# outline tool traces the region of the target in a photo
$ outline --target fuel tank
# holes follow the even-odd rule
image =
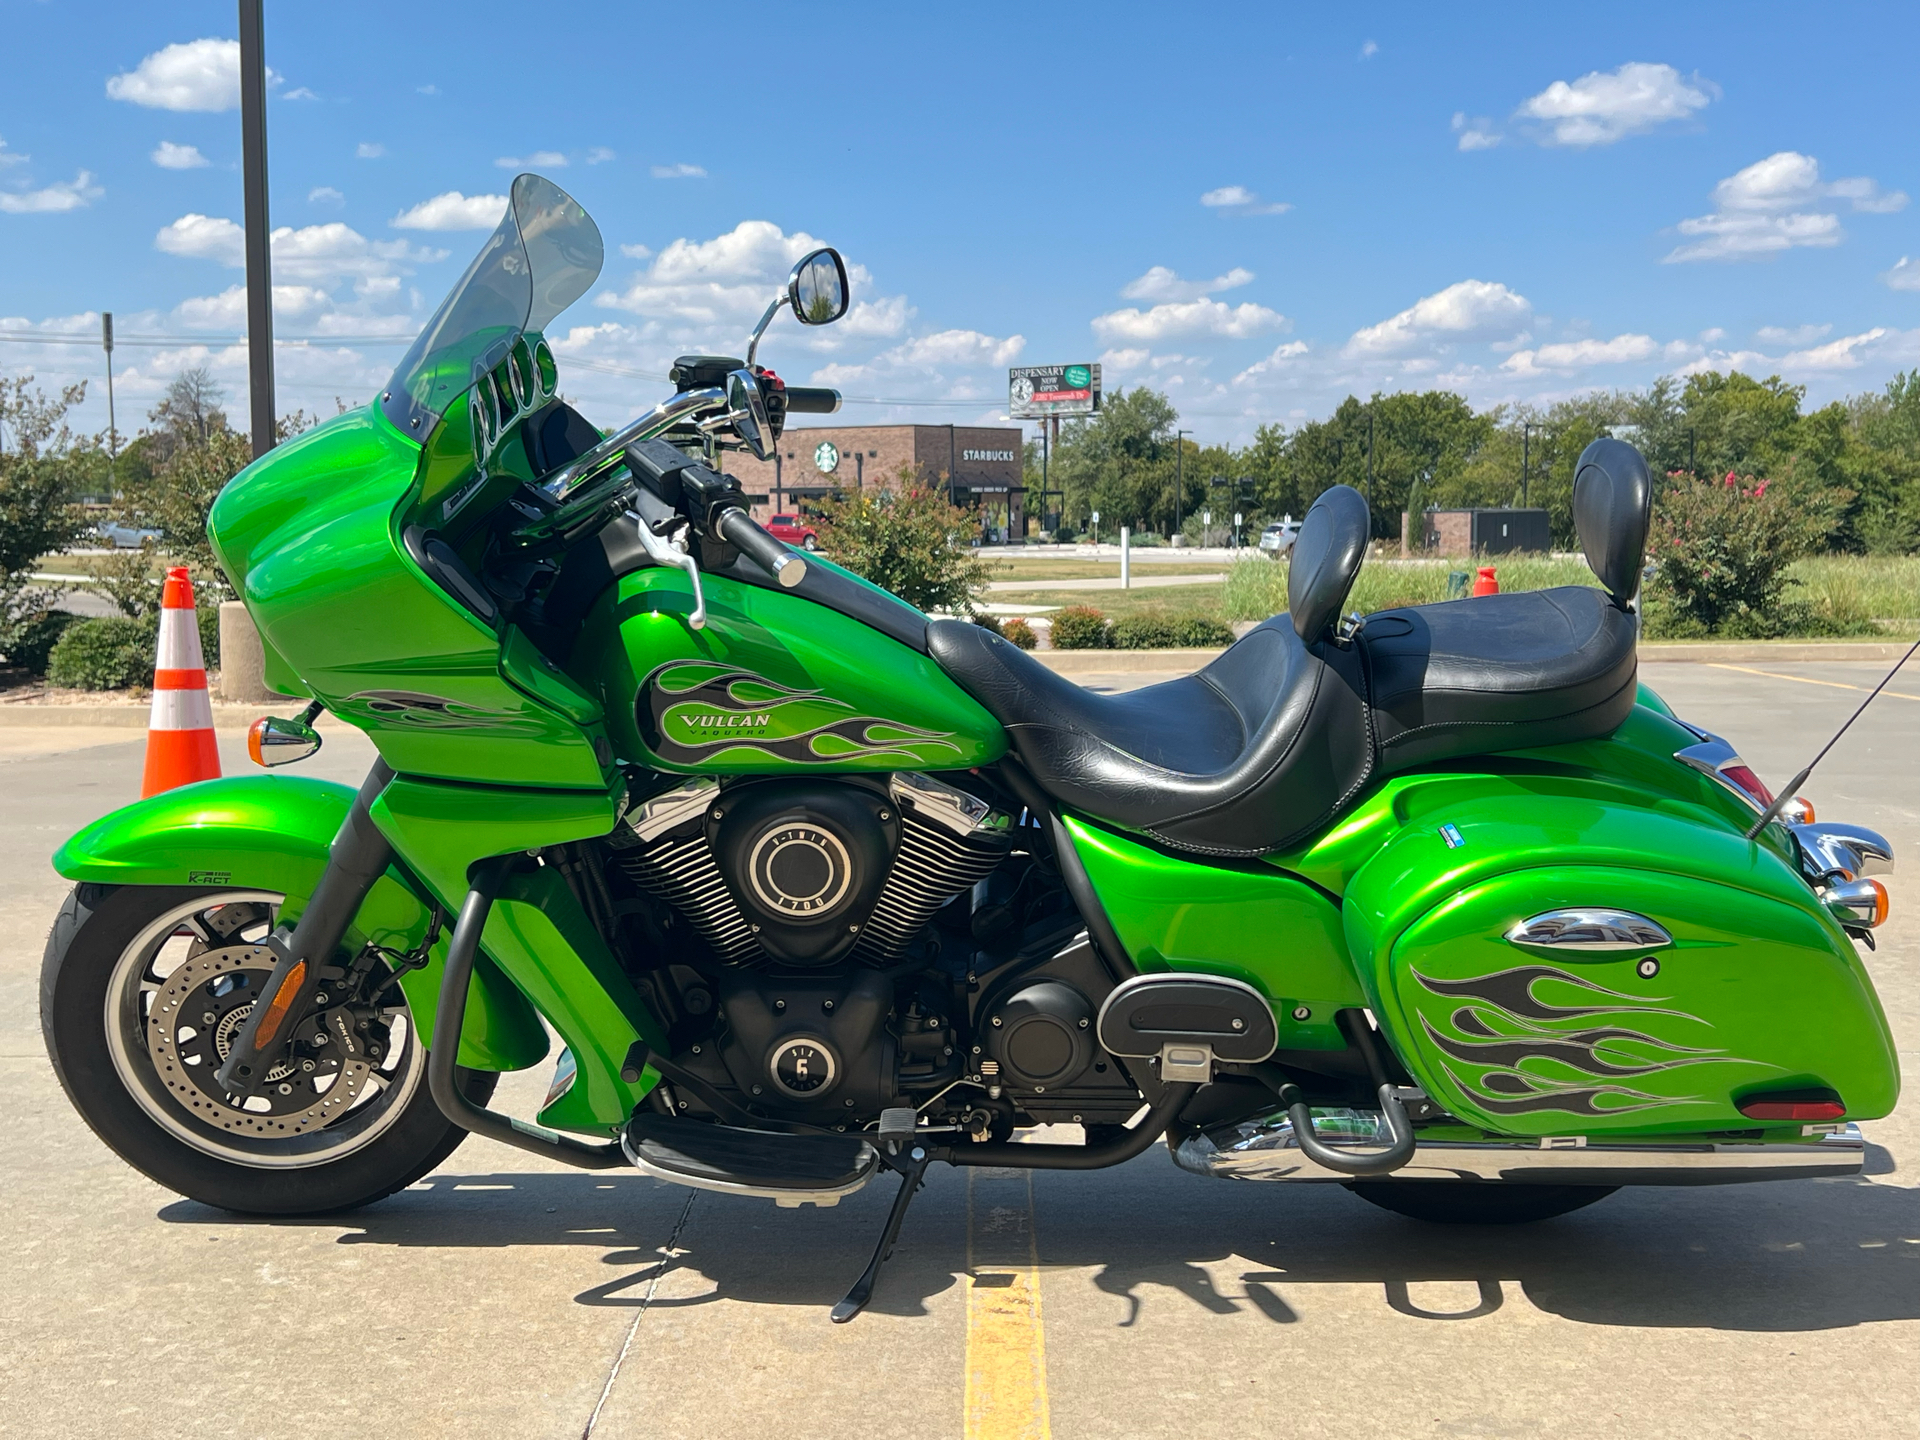
[[[694,774],[801,773],[962,769],[994,761],[1008,747],[1004,729],[926,655],[854,618],[811,600],[708,573],[702,577],[708,623],[697,631],[686,622],[694,604],[688,579],[678,571],[653,566],[624,575],[595,602],[577,646],[574,674],[601,702],[616,755],[666,770]]]

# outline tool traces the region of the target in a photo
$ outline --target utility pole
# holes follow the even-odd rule
[[[113,317],[111,312],[102,312],[102,345],[106,360],[107,393],[109,402],[109,433],[110,479],[113,465],[117,463],[117,435],[113,383],[112,356],[114,345]]]
[[[1183,481],[1183,457],[1184,449],[1182,441],[1185,432],[1177,429],[1175,437],[1176,457],[1176,477],[1174,499],[1175,505],[1174,522],[1170,539],[1179,536],[1184,506]]]
[[[1370,404],[1367,413],[1367,452],[1366,497],[1370,515],[1374,504],[1374,415]]]
[[[1523,422],[1523,461],[1521,475],[1521,506],[1526,509],[1528,497],[1528,486],[1530,471],[1530,451],[1529,446],[1531,422]]]
[[[267,153],[266,148],[266,91],[262,0],[238,0],[243,158],[245,240],[252,447],[256,459],[276,444]]]

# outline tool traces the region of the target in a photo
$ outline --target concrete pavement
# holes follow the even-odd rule
[[[854,1433],[864,1436],[1597,1436],[1908,1436],[1920,1411],[1920,1106],[1873,1124],[1867,1179],[1622,1194],[1575,1214],[1526,1228],[1429,1227],[1373,1209],[1337,1188],[1218,1184],[1175,1170],[1160,1147],[1119,1170],[1089,1175],[935,1172],[867,1316],[840,1328],[824,1312],[861,1267],[891,1195],[877,1184],[824,1213],[682,1190],[630,1173],[577,1173],[474,1139],[428,1180],[363,1213],[304,1221],[248,1222],[178,1199],[123,1165],[76,1118],[48,1069],[36,1019],[41,942],[64,890],[45,857],[73,828],[136,794],[141,746],[124,731],[11,731],[0,764],[0,1125],[0,1219],[7,1303],[0,1307],[0,1436],[214,1436],[293,1428],[416,1435],[714,1437]],[[1853,818],[1885,831],[1906,860],[1873,969],[1910,1072],[1920,1043],[1920,912],[1908,874],[1920,850],[1920,675],[1871,709],[1807,789],[1825,818]],[[1645,665],[1643,675],[1688,719],[1732,738],[1763,777],[1795,772],[1880,676],[1882,665],[1742,662]],[[306,771],[357,782],[372,755],[363,739],[335,736]],[[548,1080],[545,1068],[508,1078],[496,1103],[530,1114]],[[1099,689],[1131,688],[1164,675],[1076,675]],[[237,733],[222,735],[229,770],[244,766]]]

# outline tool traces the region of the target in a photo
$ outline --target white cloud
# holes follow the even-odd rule
[[[1778,152],[1720,181],[1713,191],[1714,213],[1681,221],[1676,228],[1683,235],[1700,238],[1676,248],[1664,258],[1666,263],[1753,258],[1793,248],[1837,246],[1846,236],[1837,214],[1824,207],[1841,200],[1862,213],[1890,213],[1904,207],[1909,199],[1902,191],[1884,191],[1870,177],[1851,177],[1823,183],[1815,158],[1792,151]]]
[[[357,145],[355,153],[358,159],[376,159],[384,157],[387,152],[384,144],[376,142],[362,142]]]
[[[444,258],[445,251],[416,250],[405,241],[371,242],[341,222],[298,228],[280,227],[271,234],[272,262],[276,279],[322,285],[350,278],[364,281],[392,276],[401,268]],[[185,258],[210,260],[231,268],[244,267],[244,230],[230,219],[188,213],[159,231],[154,244],[162,252]]]
[[[1359,59],[1366,60],[1371,58],[1378,53],[1379,47],[1373,39],[1367,39],[1359,50]]]
[[[0,169],[4,169],[17,164],[26,163],[31,157],[25,154],[9,151],[4,138],[0,138]]]
[[[769,221],[743,221],[731,231],[708,241],[673,240],[625,290],[603,292],[596,303],[649,317],[707,324],[719,321],[752,324],[795,263],[805,253],[819,247],[819,242],[802,231],[789,235]],[[863,276],[850,274],[857,292]]]
[[[1486,117],[1469,118],[1464,112],[1456,112],[1451,120],[1452,129],[1458,137],[1457,148],[1462,151],[1472,151],[1493,148],[1500,144],[1502,137],[1493,130],[1491,120]]]
[[[1758,329],[1755,333],[1755,338],[1763,343],[1805,346],[1825,336],[1832,328],[1831,324],[1816,325],[1808,324],[1795,327],[1785,327],[1769,326]]]
[[[307,87],[302,86],[286,92],[281,98],[287,101],[316,101],[320,98],[317,93]]]
[[[207,167],[210,162],[194,145],[183,145],[163,140],[150,155],[151,162],[163,169],[182,170]]]
[[[1882,326],[1863,333],[1844,337],[1820,346],[1791,352],[1781,358],[1781,369],[1789,371],[1825,371],[1855,369],[1863,362],[1854,352],[1862,347],[1870,347],[1892,332]]]
[[[1661,348],[1651,337],[1643,334],[1622,334],[1610,340],[1587,338],[1575,341],[1545,345],[1512,353],[1502,363],[1501,370],[1526,377],[1548,371],[1568,371],[1598,364],[1632,363],[1647,360],[1660,352]]]
[[[494,162],[497,167],[516,171],[567,168],[568,160],[564,153],[548,150],[540,150],[523,157],[500,157]]]
[[[226,330],[245,328],[247,313],[247,294],[245,285],[236,285],[214,296],[189,298],[175,307],[172,317],[185,327]],[[276,285],[271,288],[275,321],[296,321],[308,319],[329,308],[333,300],[323,288],[299,285]]]
[[[1152,301],[1185,301],[1243,286],[1251,282],[1256,276],[1252,272],[1238,266],[1212,280],[1184,281],[1171,268],[1155,265],[1120,290],[1122,298]]]
[[[1716,92],[1708,82],[1684,79],[1671,65],[1630,62],[1611,72],[1592,72],[1572,82],[1556,81],[1518,107],[1517,115],[1546,124],[1540,138],[1542,144],[1582,147],[1609,144],[1627,136],[1686,119],[1710,103]]]
[[[1172,302],[1156,305],[1145,311],[1130,307],[1095,317],[1091,323],[1096,336],[1104,341],[1142,341],[1150,343],[1180,335],[1208,334],[1237,340],[1288,327],[1287,318],[1272,310],[1250,302],[1234,307],[1218,300],[1201,299],[1187,302]]]
[[[617,160],[617,153],[609,147],[597,146],[589,149],[585,157],[585,163],[590,166]]]
[[[499,223],[507,208],[508,201],[506,196],[481,194],[468,196],[456,191],[449,191],[433,197],[401,212],[389,222],[394,228],[432,231],[491,230]]]
[[[430,83],[416,87],[416,93],[426,96],[434,97],[439,95],[440,91],[436,85]]]
[[[685,163],[677,163],[668,165],[655,165],[651,167],[651,175],[657,179],[706,178],[707,172],[703,167]]]
[[[1470,338],[1512,334],[1532,313],[1531,303],[1504,285],[1471,279],[1459,282],[1416,302],[1413,306],[1373,326],[1355,332],[1345,348],[1348,356],[1382,356],[1404,353],[1436,338]]]
[[[652,257],[654,253],[651,248],[643,244],[621,244],[618,248],[622,255],[638,260],[644,260]]]
[[[1260,215],[1285,213],[1293,207],[1287,202],[1262,203],[1257,193],[1241,185],[1228,185],[1204,192],[1199,202],[1206,207],[1220,210],[1228,215]]]
[[[150,108],[190,112],[217,112],[237,108],[240,102],[240,58],[238,41],[207,38],[169,45],[145,57],[133,71],[116,75],[106,81],[108,97]]]
[[[321,186],[310,190],[307,199],[310,204],[317,204],[338,205],[344,203],[345,198],[342,192],[332,186]]]
[[[1134,370],[1148,363],[1151,353],[1149,349],[1142,347],[1111,348],[1103,352],[1100,358],[1104,373]]]
[[[1022,335],[998,338],[967,329],[951,329],[909,341],[891,355],[901,363],[909,365],[983,365],[995,367],[1008,367],[1021,353],[1026,343]]]
[[[1896,290],[1913,291],[1920,291],[1920,263],[1916,263],[1912,258],[1903,256],[1895,265],[1880,277],[1888,286]]]
[[[1263,376],[1291,369],[1293,363],[1309,353],[1310,348],[1306,342],[1296,340],[1283,343],[1267,356],[1251,365],[1234,377],[1233,384],[1243,386],[1255,383]]]
[[[837,343],[845,339],[858,338],[887,338],[901,334],[916,312],[907,302],[904,296],[891,296],[875,301],[857,300],[842,319],[822,334]]]
[[[91,172],[81,170],[71,182],[56,182],[40,190],[0,191],[0,213],[22,214],[31,213],[58,213],[83,208],[105,193],[96,183]]]

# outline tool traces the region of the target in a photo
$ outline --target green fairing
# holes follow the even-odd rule
[[[99,884],[202,885],[283,894],[282,919],[296,919],[326,866],[330,844],[351,805],[354,791],[342,785],[294,776],[256,775],[220,779],[172,790],[112,812],[71,837],[54,855],[54,869],[69,880]],[[460,1064],[482,1070],[514,1070],[536,1064],[547,1052],[546,1034],[529,1003],[486,962],[475,967],[459,1056]],[[397,866],[376,882],[344,940],[352,953],[370,943],[405,952],[419,945],[430,919],[429,907]],[[444,936],[426,967],[406,974],[401,981],[414,1023],[429,1046],[445,953]]]
[[[1349,960],[1338,906],[1322,891],[1295,877],[1257,867],[1226,868],[1201,860],[1174,856],[1075,817],[1064,821],[1076,850],[1136,966],[1144,973],[1169,970],[1224,974],[1253,984],[1274,1006],[1282,1049],[1344,1049],[1346,1042],[1334,1024],[1337,1010],[1367,1003]]]
[[[693,601],[685,576],[664,568],[648,568],[625,576],[594,609],[576,651],[600,667],[587,681],[600,696],[617,753],[669,770],[694,773],[777,773],[783,770],[838,771],[952,770],[988,763],[1006,751],[1006,736],[1000,726],[926,657],[852,619],[802,598],[708,574],[702,578],[709,623],[697,632],[684,623]]]
[[[608,778],[593,750],[597,724],[579,719],[579,696],[557,705],[525,662],[503,663],[503,637],[422,574],[402,542],[401,510],[414,490],[422,449],[395,431],[375,407],[364,407],[325,422],[252,463],[224,489],[213,508],[209,526],[224,568],[237,585],[269,651],[269,684],[319,698],[337,715],[367,732],[388,764],[403,774],[526,786],[601,787]],[[509,632],[507,651],[519,649]]]
[[[530,874],[516,874],[490,914],[481,942],[484,953],[557,1030],[578,1064],[577,1080],[542,1120],[561,1128],[608,1131],[621,1124],[658,1078],[649,1067],[636,1084],[620,1080],[620,1066],[636,1038],[658,1047],[666,1037],[554,867],[542,865]],[[372,818],[445,905],[456,910],[467,894],[469,867],[480,858],[539,849],[605,835],[618,820],[619,791],[565,792],[460,786],[402,777],[390,783],[372,807]]]

